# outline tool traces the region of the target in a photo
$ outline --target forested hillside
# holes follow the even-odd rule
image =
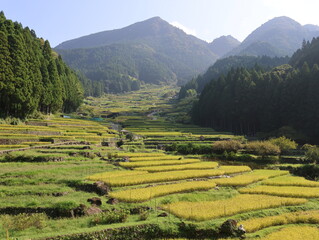
[[[48,113],[63,111],[67,112],[76,110],[82,101],[83,91],[82,87],[77,76],[70,68],[65,65],[60,56],[52,51],[49,42],[36,37],[35,32],[27,27],[25,28],[19,23],[7,20],[3,12],[1,12],[0,17],[0,106],[0,117],[5,117],[10,116],[23,118],[37,111]]]
[[[264,72],[256,68],[251,70],[241,67],[236,69],[232,69],[226,76],[221,76],[215,80],[211,81],[204,89],[198,102],[194,105],[192,115],[194,122],[204,126],[212,127],[218,130],[224,130],[231,131],[242,134],[254,134],[257,132],[268,132],[277,130],[283,127],[287,127],[305,135],[312,141],[318,141],[319,134],[317,117],[319,113],[318,107],[319,103],[319,68],[315,59],[318,51],[318,38],[296,52],[291,63],[295,63],[296,69],[289,65],[283,65],[275,68],[268,72]],[[307,59],[312,60],[310,66],[305,61],[299,69],[300,61]]]
[[[306,62],[307,62],[309,66],[312,66],[319,63],[319,37],[317,38],[313,38],[311,42],[303,40],[302,48],[296,51],[291,58],[290,62],[289,63],[293,66],[297,67],[301,67],[305,61]]]
[[[218,56],[211,51],[208,43],[184,32],[158,17],[139,22],[121,29],[106,31],[67,41],[57,46],[56,50],[62,55],[64,60],[72,67],[80,71],[92,82],[91,86],[101,88],[103,92],[123,92],[139,89],[140,84],[146,83],[157,84],[183,84],[194,76],[206,70],[209,66],[215,62]],[[99,96],[99,92],[93,90],[95,96]]]
[[[288,63],[289,59],[288,57],[278,57],[272,58],[265,56],[260,57],[248,56],[232,56],[230,57],[224,58],[217,61],[213,66],[209,67],[207,71],[202,75],[200,75],[193,79],[183,86],[181,88],[179,94],[179,98],[183,98],[189,96],[187,95],[191,94],[195,89],[196,93],[200,93],[208,83],[212,80],[217,78],[223,74],[225,74],[233,68],[243,67],[249,69],[257,66],[265,70],[269,70],[274,67],[284,64]]]

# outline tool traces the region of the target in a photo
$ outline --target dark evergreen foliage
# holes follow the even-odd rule
[[[248,56],[232,56],[222,59],[218,60],[213,66],[209,67],[207,71],[203,75],[199,75],[198,77],[193,79],[183,86],[182,85],[181,89],[179,93],[179,98],[183,98],[187,96],[187,91],[190,89],[195,89],[199,94],[204,89],[205,85],[209,83],[212,80],[217,78],[223,74],[225,74],[233,68],[242,67],[248,68],[252,68],[257,66],[262,69],[269,70],[276,66],[288,63],[289,59],[288,57],[278,57],[272,58],[265,56],[260,57]]]
[[[74,111],[81,104],[83,93],[82,87],[76,74],[66,66],[60,57],[52,51],[49,42],[42,39],[37,38],[35,32],[26,27],[25,28],[20,24],[7,19],[2,11],[0,14],[0,107],[0,117],[5,117],[10,116],[23,118],[38,110],[45,113],[50,113],[58,111],[63,111],[67,112]]]
[[[314,39],[311,43],[304,43],[302,48],[295,53],[290,63],[299,68],[294,68],[288,64],[277,67],[268,72],[265,72],[257,68],[249,70],[242,67],[230,70],[226,76],[221,76],[216,79],[211,81],[203,90],[198,102],[194,105],[192,115],[194,122],[205,126],[209,126],[219,130],[226,130],[241,134],[254,134],[257,132],[270,132],[287,126],[305,135],[313,142],[318,142],[319,136],[319,125],[318,121],[319,111],[319,70],[317,58],[317,54],[319,50],[318,39]],[[310,67],[306,61],[301,65],[302,60],[309,60],[311,63]]]

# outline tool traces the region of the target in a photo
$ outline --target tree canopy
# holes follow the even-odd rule
[[[81,104],[83,97],[83,88],[76,74],[68,67],[67,67],[58,54],[52,51],[49,42],[37,37],[34,31],[24,27],[19,23],[7,19],[2,11],[0,14],[0,111],[0,117],[12,116],[22,118],[26,117],[36,111],[40,111],[46,113],[51,113],[59,111],[63,111],[67,112],[74,111]]]

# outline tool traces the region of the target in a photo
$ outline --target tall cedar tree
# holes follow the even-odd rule
[[[36,111],[40,111],[46,113],[53,113],[59,111],[70,112],[76,110],[81,103],[83,98],[83,88],[76,74],[69,68],[65,64],[59,56],[53,52],[48,41],[37,38],[35,32],[26,27],[24,29],[21,24],[7,20],[3,12],[0,15],[0,110],[0,117],[5,117],[10,116],[24,118]]]

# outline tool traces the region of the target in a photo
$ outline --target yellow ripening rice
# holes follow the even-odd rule
[[[173,160],[155,161],[148,161],[130,162],[120,162],[119,165],[123,167],[133,167],[131,168],[138,167],[157,166],[168,165],[186,164],[189,163],[200,162],[200,160],[198,159],[187,159],[183,160]]]
[[[213,169],[209,170],[193,170],[173,171],[165,172],[151,173],[136,175],[127,176],[112,178],[103,178],[103,182],[104,181],[112,186],[125,186],[142,184],[146,183],[165,182],[179,180],[197,178],[203,177],[203,178],[212,176],[216,176],[225,174],[225,172],[221,170],[216,169]],[[131,171],[134,172],[136,171]]]
[[[228,216],[236,214],[255,210],[271,208],[281,206],[302,204],[306,202],[306,199],[298,198],[288,198],[272,196],[264,195],[259,195],[241,194],[243,195],[238,195],[232,198],[214,201],[194,202],[177,202],[161,206],[166,210],[170,212],[178,217],[191,220],[202,221],[220,217]]]
[[[130,157],[129,161],[131,162],[142,161],[156,161],[173,160],[180,160],[184,158],[181,156],[163,155],[165,156],[151,157]]]
[[[319,231],[317,227],[305,226],[289,226],[291,227],[286,227],[281,229],[278,231],[272,233],[261,239],[264,240],[318,240],[319,238]]]
[[[135,170],[153,172],[159,172],[168,171],[181,170],[200,169],[213,169],[219,166],[217,162],[197,162],[199,163],[194,163],[178,165],[161,166],[149,167],[143,167],[135,168]]]
[[[180,136],[184,135],[184,133],[178,132],[136,132],[134,133],[140,135],[144,136],[148,136],[151,137],[151,136],[155,137],[158,136],[156,137],[173,136]]]
[[[292,176],[280,176],[282,177],[277,177],[272,179],[268,179],[268,180],[262,182],[262,184],[268,185],[279,186],[294,186],[313,187],[319,187],[319,182],[307,180],[306,179],[302,177]]]
[[[265,179],[274,177],[279,176],[285,175],[289,174],[289,171],[277,170],[267,170],[261,169],[263,170],[255,170],[250,174],[253,175],[260,176],[264,176],[265,178]]]
[[[90,180],[97,181],[101,180],[114,178],[127,176],[136,175],[146,174],[148,172],[144,171],[132,171],[128,170],[126,171],[112,171],[99,173],[88,176],[86,179]]]
[[[261,176],[257,176],[246,174],[242,174],[244,175],[239,175],[229,178],[222,178],[213,180],[217,185],[224,186],[243,186],[256,182],[260,181],[264,179],[265,178]]]
[[[229,178],[222,178],[214,180],[214,181],[217,185],[226,186],[243,186],[256,182],[267,179],[270,177],[277,176],[283,174],[287,174],[289,173],[285,171],[273,170],[253,170],[255,171],[251,172]]]
[[[28,145],[23,144],[19,145],[0,145],[0,149],[6,149],[21,148],[26,148],[30,146]]]
[[[140,202],[149,200],[156,197],[167,195],[175,193],[188,192],[203,190],[207,190],[215,187],[217,185],[211,181],[191,181],[187,182],[173,184],[158,185],[156,186],[143,188],[123,190],[123,191],[112,192],[108,195],[111,197],[116,198],[122,201],[129,202]]]
[[[319,210],[316,210],[312,211],[304,211],[287,213],[279,215],[274,216],[270,216],[259,218],[254,218],[239,222],[241,223],[239,224],[243,224],[246,231],[250,233],[253,232],[257,231],[261,229],[273,226],[276,226],[288,224],[299,224],[303,223],[308,224],[318,224],[319,222]]]
[[[129,152],[127,153],[118,153],[116,154],[120,157],[128,157],[132,158],[145,157],[156,157],[167,156],[166,154],[162,153],[156,153],[158,152],[150,153],[133,153]]]
[[[305,187],[285,186],[255,186],[257,187],[239,189],[240,194],[241,193],[260,194],[264,194],[276,196],[295,197],[315,198],[319,197],[319,188],[309,187]]]
[[[247,172],[252,171],[250,167],[246,166],[221,166],[217,169],[225,171],[225,174],[232,174],[236,173]]]

